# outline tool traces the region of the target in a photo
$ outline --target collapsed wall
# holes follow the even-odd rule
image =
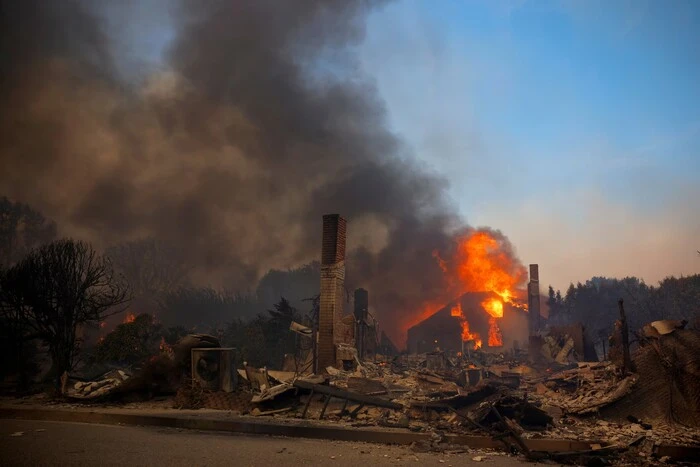
[[[672,332],[645,339],[642,346],[634,353],[633,360],[639,379],[628,396],[616,403],[601,410],[601,416],[608,418],[624,419],[631,415],[649,422],[655,421],[677,423],[700,428],[700,332],[686,329],[676,329]]]

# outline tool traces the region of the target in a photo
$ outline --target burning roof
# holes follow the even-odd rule
[[[464,341],[464,349],[485,348],[500,348],[518,341],[525,342],[527,338],[527,315],[522,308],[506,303],[502,305],[500,317],[494,317],[484,304],[499,299],[498,293],[490,292],[468,292],[459,297],[408,330],[408,351],[414,353],[422,353],[437,349],[459,352],[463,350],[462,344]]]
[[[503,336],[501,325],[505,307],[527,310],[525,282],[527,278],[527,271],[515,254],[510,243],[496,232],[481,229],[468,232],[457,238],[453,250],[443,253],[436,250],[432,254],[442,271],[445,286],[442,302],[425,304],[422,311],[406,327],[411,328],[444,310],[443,305],[456,297],[462,297],[448,306],[450,320],[460,331],[462,340],[472,342],[474,347],[480,347],[485,343],[492,347],[503,346]],[[487,317],[485,325],[473,322],[477,315]],[[464,303],[465,293],[472,297],[481,297],[477,303],[467,299],[468,305]],[[469,310],[465,310],[463,306],[470,306]],[[478,315],[473,312],[479,310]]]

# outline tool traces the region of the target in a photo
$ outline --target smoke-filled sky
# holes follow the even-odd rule
[[[693,1],[677,1],[670,5],[658,0],[577,1],[573,0],[536,1],[520,0],[446,2],[402,0],[374,10],[368,17],[366,36],[354,47],[360,69],[375,86],[387,109],[389,128],[409,144],[415,156],[449,179],[449,191],[460,213],[472,224],[493,226],[505,231],[525,262],[540,262],[543,282],[560,288],[595,275],[619,276],[638,275],[653,283],[666,276],[698,273],[700,266],[695,250],[700,248],[700,85],[700,7]],[[169,16],[155,19],[149,14],[131,14],[131,34],[114,33],[117,40],[125,41],[123,73],[143,73],[145,63],[158,64],[162,50],[174,35]],[[161,11],[167,0],[152,0],[152,11]]]
[[[449,177],[453,197],[470,224],[495,226],[506,233],[525,263],[539,262],[541,282],[564,289],[570,281],[584,281],[594,275],[618,276],[635,275],[652,284],[668,275],[700,273],[700,162],[700,3],[695,1],[627,0],[515,0],[444,2],[406,0],[394,3],[370,17],[367,37],[361,55],[365,67],[377,80],[379,90],[388,107],[392,128],[403,136],[421,158]]]
[[[99,247],[152,234],[180,247],[202,282],[234,288],[249,288],[267,269],[296,266],[319,256],[321,214],[337,212],[349,219],[348,281],[369,288],[372,301],[390,320],[421,302],[443,300],[444,283],[431,251],[451,249],[455,232],[482,225],[503,231],[524,263],[540,263],[541,281],[559,287],[597,275],[639,275],[648,281],[700,271],[699,159],[700,137],[700,17],[695,2],[676,2],[668,11],[663,2],[491,1],[447,2],[416,1],[130,0],[3,1],[0,32],[1,72],[0,193],[31,204],[57,221],[63,234],[91,239]]]

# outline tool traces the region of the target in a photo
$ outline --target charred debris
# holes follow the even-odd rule
[[[438,351],[422,354],[389,356],[377,354],[360,360],[355,348],[341,346],[344,365],[331,365],[320,371],[293,368],[292,363],[281,370],[254,368],[236,360],[235,349],[220,348],[216,339],[206,335],[189,335],[176,344],[169,356],[151,360],[147,365],[131,374],[118,369],[93,382],[78,381],[68,386],[66,396],[74,401],[98,403],[150,398],[167,394],[177,409],[217,409],[255,417],[310,420],[353,427],[432,433],[432,442],[413,446],[418,450],[455,451],[454,437],[468,437],[480,446],[486,439],[510,453],[519,453],[533,460],[549,459],[558,463],[600,465],[615,463],[645,465],[692,460],[700,440],[700,396],[696,359],[700,352],[700,332],[684,329],[684,324],[664,321],[651,323],[640,334],[644,339],[630,357],[636,372],[625,371],[618,361],[586,362],[570,343],[575,337],[550,331],[542,340],[549,343],[534,355],[528,350],[502,352],[472,351],[469,358]],[[562,451],[561,442],[568,441],[572,448]],[[308,329],[295,326],[297,333]]]
[[[605,465],[613,464],[648,465],[697,459],[700,433],[700,335],[683,321],[655,321],[634,333],[637,348],[630,348],[624,305],[620,300],[620,319],[611,331],[608,360],[599,361],[582,325],[544,326],[539,316],[537,266],[531,269],[527,346],[468,348],[467,352],[446,349],[400,354],[384,333],[379,333],[369,313],[369,292],[356,290],[354,313],[344,314],[345,219],[337,215],[324,216],[321,285],[317,319],[311,327],[293,322],[288,332],[296,334],[298,352],[286,356],[281,369],[256,368],[241,360],[233,348],[222,348],[217,338],[204,334],[188,335],[166,352],[129,372],[118,368],[93,381],[64,381],[65,396],[74,401],[93,402],[144,399],[170,394],[175,409],[218,409],[256,417],[305,419],[348,426],[432,433],[431,442],[413,446],[418,450],[453,450],[455,440],[503,449],[536,460],[550,460],[562,464]]]

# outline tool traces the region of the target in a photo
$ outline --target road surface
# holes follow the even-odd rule
[[[524,466],[532,465],[504,455],[485,452],[456,453],[449,454],[415,452],[409,447],[389,446],[362,443],[259,436],[255,437],[216,432],[207,432],[151,427],[135,427],[39,421],[0,420],[0,465],[9,466],[198,466],[297,466],[301,465],[354,466],[438,465],[443,466],[481,465],[491,467]],[[478,456],[483,456],[479,462],[472,459]]]

